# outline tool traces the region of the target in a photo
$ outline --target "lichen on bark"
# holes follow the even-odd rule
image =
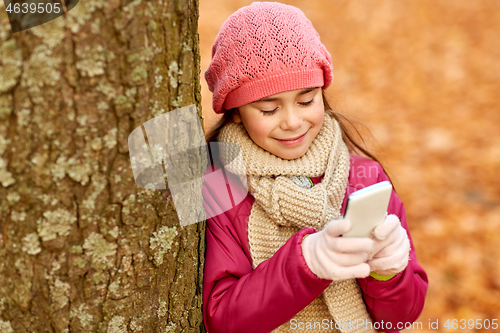
[[[131,168],[127,139],[132,130],[153,117],[188,104],[200,105],[199,66],[196,1],[151,1],[84,0],[64,16],[45,24],[17,34],[11,33],[5,11],[0,11],[0,198],[0,245],[0,332],[108,332],[203,331],[201,311],[201,294],[204,248],[204,223],[181,228],[171,199],[164,200],[159,190],[144,190],[136,186]]]

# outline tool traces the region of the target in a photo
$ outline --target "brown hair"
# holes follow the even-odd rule
[[[356,127],[346,114],[340,112],[334,111],[328,102],[325,95],[324,90],[322,90],[322,94],[325,111],[335,119],[339,124],[342,132],[342,136],[345,143],[349,150],[349,152],[354,154],[367,157],[379,163],[393,185],[395,191],[396,190],[392,181],[386,169],[376,156],[375,156],[366,148],[366,144],[362,136]],[[232,118],[236,108],[225,111],[221,119],[205,134],[206,142],[210,142],[217,141],[217,137],[224,126],[232,122]],[[361,144],[355,139],[354,132],[362,143]]]

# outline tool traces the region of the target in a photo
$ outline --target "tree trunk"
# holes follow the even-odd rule
[[[13,34],[4,8],[0,10],[0,321],[0,332],[204,332],[202,320],[202,280],[205,245],[205,223],[198,223],[180,227],[171,196],[158,191],[136,186],[132,171],[127,138],[132,131],[157,115],[194,103],[201,118],[199,74],[198,0],[81,0],[75,8],[63,16],[40,26]]]

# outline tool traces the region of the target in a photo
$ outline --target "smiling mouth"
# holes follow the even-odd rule
[[[297,137],[288,139],[278,139],[276,140],[283,141],[293,141],[299,139],[305,135],[306,133],[307,135],[307,132]]]

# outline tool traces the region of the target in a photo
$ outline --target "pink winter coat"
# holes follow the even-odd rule
[[[203,314],[206,330],[211,333],[269,332],[286,322],[321,294],[332,281],[319,278],[308,268],[302,253],[301,243],[304,235],[317,232],[311,228],[301,230],[295,234],[270,258],[253,269],[247,234],[247,224],[254,198],[248,193],[241,203],[222,213],[221,204],[231,187],[234,196],[246,194],[243,188],[241,193],[235,193],[233,182],[229,176],[230,187],[225,183],[206,178],[213,168],[209,167],[205,173],[205,183],[203,188],[204,204],[208,216],[215,216],[207,220],[206,239],[206,256],[204,272]],[[411,244],[410,261],[405,270],[387,281],[379,281],[370,276],[357,280],[369,312],[373,320],[381,325],[379,331],[396,332],[404,328],[404,323],[416,321],[422,310],[428,285],[427,275],[418,263],[406,220],[403,204],[393,190],[388,209],[388,214],[396,214],[409,235]],[[348,184],[341,212],[343,215],[348,196],[353,192],[375,183],[389,179],[377,162],[351,154],[351,166]],[[313,178],[315,184],[320,182],[323,177]],[[221,166],[216,164],[216,169]]]

